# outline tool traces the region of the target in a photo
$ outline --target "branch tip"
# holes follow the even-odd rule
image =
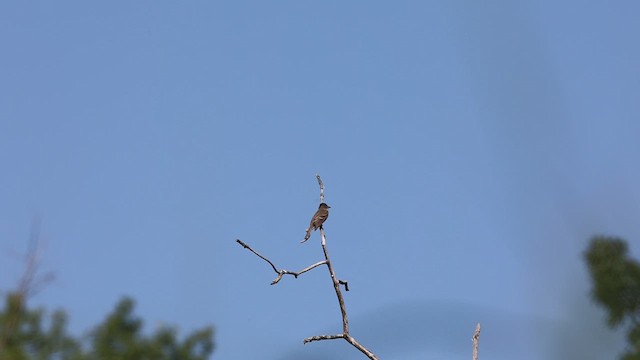
[[[481,326],[479,322],[476,327],[472,338],[473,344],[472,360],[478,360],[478,351],[479,339],[481,328]]]

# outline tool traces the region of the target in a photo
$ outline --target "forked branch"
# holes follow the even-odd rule
[[[317,267],[326,263],[326,260],[320,261],[297,272],[289,271],[284,269],[278,270],[274,263],[264,256],[259,253],[253,249],[248,245],[237,238],[236,242],[256,255],[268,263],[272,268],[278,275],[276,279],[271,282],[271,285],[277,284],[281,280],[284,275],[291,275],[296,278],[300,275]]]
[[[345,291],[349,291],[348,282],[338,279],[336,275],[328,254],[326,243],[326,236],[322,226],[319,228],[321,236],[321,244],[325,260],[320,261],[298,272],[293,272],[282,269],[278,270],[276,266],[268,259],[251,248],[251,247],[240,240],[235,240],[241,245],[271,265],[272,268],[278,275],[276,279],[272,281],[272,285],[278,283],[284,275],[292,275],[297,278],[301,274],[321,265],[327,265],[328,269],[338,301],[341,313],[343,328],[342,334],[332,335],[320,335],[314,336],[304,339],[304,344],[316,341],[339,339],[343,339],[360,351],[370,359],[375,360],[379,359],[373,353],[362,345],[354,338],[349,334],[349,326],[347,313],[344,298],[340,286],[344,285]],[[320,176],[316,175],[317,180],[320,188],[320,202],[324,204],[324,185]]]

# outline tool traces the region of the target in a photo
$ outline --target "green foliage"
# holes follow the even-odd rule
[[[209,327],[193,332],[180,342],[175,329],[166,327],[158,329],[152,336],[145,336],[142,331],[143,320],[133,315],[134,303],[129,297],[122,299],[111,314],[91,332],[90,336],[82,340],[77,340],[66,334],[66,314],[60,311],[54,312],[46,322],[42,310],[27,310],[23,297],[17,294],[9,294],[6,298],[5,308],[0,312],[0,359],[13,360],[114,360],[206,360],[213,351],[213,329]]]
[[[627,243],[619,238],[598,236],[591,239],[590,245],[585,253],[585,257],[593,283],[592,293],[593,299],[607,311],[607,320],[610,327],[614,328],[624,325],[628,325],[627,338],[630,346],[628,351],[623,355],[622,360],[640,360],[640,263],[629,257]]]
[[[50,321],[46,324],[43,320],[43,310],[26,310],[23,296],[14,293],[6,296],[5,308],[0,314],[0,359],[16,360],[47,359],[76,359],[80,349],[78,343],[66,334],[65,330],[66,322],[66,315],[62,312],[58,311],[52,314]]]

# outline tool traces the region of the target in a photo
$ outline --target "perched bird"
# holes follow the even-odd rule
[[[329,214],[328,209],[331,207],[325,203],[321,203],[317,211],[312,218],[310,224],[309,228],[306,230],[306,234],[304,240],[300,243],[307,241],[310,237],[312,230],[317,230],[318,228],[322,228],[322,225],[328,217]]]

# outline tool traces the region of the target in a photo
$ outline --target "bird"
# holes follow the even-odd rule
[[[312,230],[317,230],[318,228],[322,228],[322,224],[325,222],[328,217],[329,213],[328,209],[331,207],[324,202],[320,204],[318,209],[311,219],[310,224],[308,229],[306,229],[306,234],[304,240],[300,242],[302,243],[306,242],[310,237]]]

